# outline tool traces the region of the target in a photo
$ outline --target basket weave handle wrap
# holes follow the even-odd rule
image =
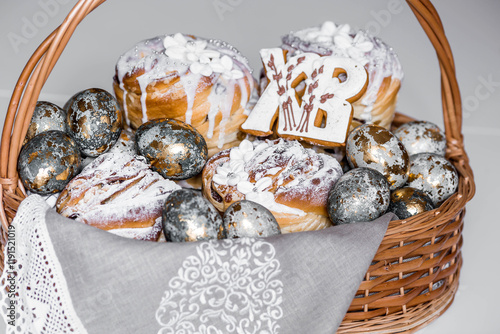
[[[452,52],[444,31],[443,25],[436,10],[429,0],[406,0],[436,51],[441,75],[442,110],[447,143],[447,157],[459,172],[459,189],[437,209],[405,219],[391,222],[378,251],[338,332],[343,333],[364,333],[368,332],[389,333],[412,332],[432,321],[448,308],[456,292],[462,259],[461,255],[463,220],[466,204],[475,194],[474,178],[463,143],[462,126],[462,105]],[[17,161],[35,106],[42,88],[77,26],[90,13],[106,0],[79,0],[61,25],[44,40],[28,61],[17,82],[7,112],[0,147],[0,220],[2,225],[0,239],[0,270],[3,270],[3,250],[6,243],[8,227],[15,215],[20,202],[26,197],[25,189],[18,178]],[[401,114],[396,114],[395,124],[401,124],[413,119]]]

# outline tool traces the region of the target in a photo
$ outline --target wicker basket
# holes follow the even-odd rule
[[[428,0],[406,0],[435,48],[440,66],[444,123],[447,142],[447,157],[455,166],[459,174],[459,190],[437,209],[406,219],[391,222],[379,249],[339,329],[338,333],[390,333],[413,332],[425,326],[444,312],[451,304],[457,289],[462,259],[461,255],[463,220],[466,203],[473,197],[475,189],[472,171],[463,145],[461,101],[452,53],[437,12]],[[6,242],[8,227],[15,215],[20,203],[27,195],[19,179],[16,168],[18,156],[36,103],[42,88],[77,25],[94,9],[105,0],[80,0],[75,6],[61,25],[42,43],[29,60],[16,85],[9,105],[2,136],[0,156],[0,218],[2,225],[0,263],[0,270],[3,270],[3,249]],[[409,121],[409,117],[397,113],[394,123],[396,125]]]

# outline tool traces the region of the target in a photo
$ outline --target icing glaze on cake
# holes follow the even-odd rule
[[[349,57],[362,63],[368,71],[369,77],[369,83],[366,92],[362,98],[361,102],[367,107],[361,116],[366,122],[371,120],[370,108],[375,102],[380,88],[383,83],[384,78],[389,77],[401,81],[404,75],[398,58],[394,50],[378,38],[363,30],[355,31],[347,24],[340,25],[327,21],[320,26],[313,27],[290,33],[282,38],[282,48],[289,51],[291,56],[299,53],[308,52],[316,53],[324,56],[331,55],[345,57]]]
[[[154,85],[159,82],[166,82],[170,80],[176,83],[170,89],[168,94],[174,97],[182,92],[186,95],[187,105],[183,119],[187,124],[192,124],[194,104],[196,95],[211,86],[213,87],[206,99],[210,104],[207,117],[208,125],[207,138],[213,138],[215,125],[219,125],[220,129],[217,140],[217,144],[220,149],[228,140],[225,136],[224,126],[229,121],[232,110],[234,96],[237,89],[241,95],[240,100],[240,107],[244,109],[249,101],[251,93],[255,90],[251,69],[246,58],[241,55],[234,47],[220,40],[206,39],[178,33],[174,35],[160,36],[142,41],[121,56],[116,65],[116,80],[119,87],[123,90],[122,103],[126,120],[130,126],[128,114],[127,101],[128,90],[124,82],[127,77],[136,75],[139,91],[133,93],[140,95],[140,101],[143,123],[150,119],[146,102],[149,94],[155,94]],[[217,113],[221,113],[221,120],[216,120]]]

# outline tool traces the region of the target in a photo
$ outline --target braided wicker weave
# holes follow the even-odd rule
[[[454,60],[439,15],[428,0],[406,0],[435,48],[440,66],[444,124],[447,141],[447,157],[455,166],[459,174],[459,190],[437,209],[406,219],[391,222],[378,251],[339,329],[338,333],[392,333],[413,332],[423,327],[443,313],[452,302],[457,288],[462,259],[461,254],[463,222],[466,203],[473,197],[475,190],[473,175],[463,144],[461,99],[455,72]],[[8,227],[15,215],[20,202],[26,197],[26,192],[18,178],[17,159],[36,103],[42,88],[77,26],[91,12],[105,0],[80,0],[57,29],[47,37],[34,53],[26,65],[15,87],[7,113],[1,141],[0,160],[0,204],[1,236],[0,271],[3,261],[3,250],[6,243]],[[396,126],[410,120],[407,116],[397,114],[394,122]]]

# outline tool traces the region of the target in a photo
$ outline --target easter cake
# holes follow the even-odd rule
[[[224,41],[177,33],[148,39],[138,43],[120,57],[116,64],[116,73],[113,84],[115,94],[123,112],[126,123],[136,130],[143,123],[156,118],[175,118],[195,127],[206,138],[210,156],[218,151],[235,145],[241,141],[239,127],[246,118],[252,95],[256,94],[256,84],[246,58],[234,47]]]

